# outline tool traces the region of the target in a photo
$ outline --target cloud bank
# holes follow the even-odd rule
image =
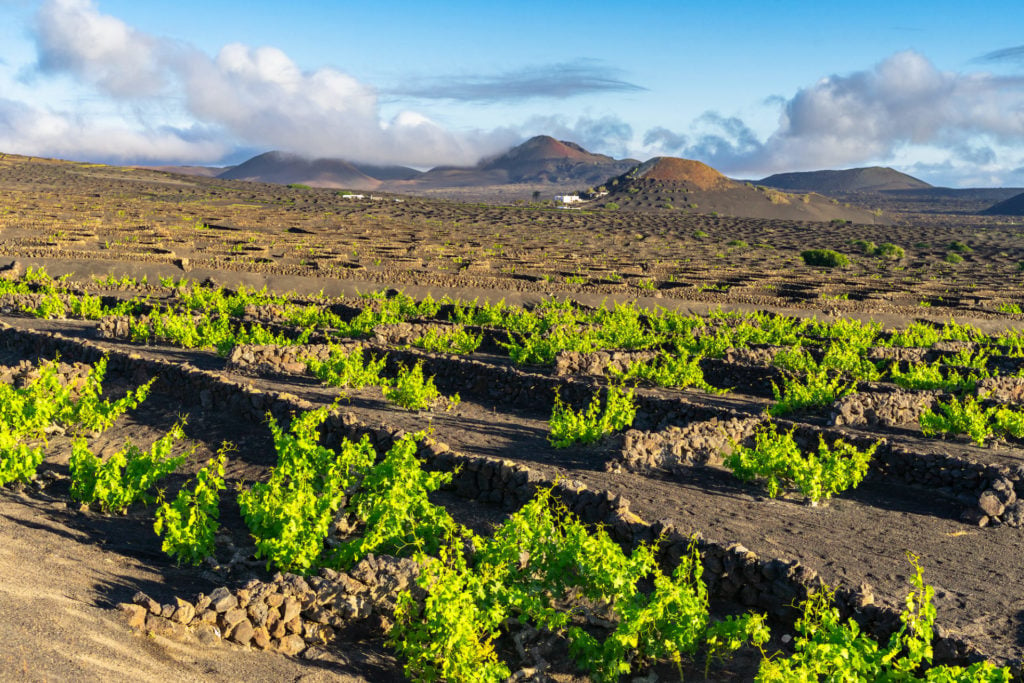
[[[84,93],[68,110],[35,106],[0,95],[0,149],[29,154],[128,161],[216,162],[237,149],[279,149],[311,156],[414,165],[468,164],[502,151],[531,134],[547,133],[614,156],[677,155],[700,159],[732,175],[752,177],[776,172],[884,163],[934,170],[936,174],[1020,182],[1012,169],[1024,168],[1024,75],[943,71],[914,50],[897,53],[868,69],[824,78],[785,98],[771,98],[779,116],[774,131],[759,135],[741,118],[712,111],[676,126],[654,126],[637,136],[630,123],[612,115],[542,115],[496,130],[454,131],[411,109],[384,117],[381,97],[491,104],[526,102],[534,98],[564,99],[587,94],[640,92],[644,89],[601,61],[581,60],[509,70],[503,73],[434,78],[382,91],[334,67],[304,70],[280,49],[231,43],[211,56],[186,43],[145,33],[100,10],[94,0],[43,0],[31,28],[37,55],[34,73],[39,77],[70,80],[69,94]],[[974,60],[1012,72],[1024,59],[1024,45],[992,51]]]
[[[116,101],[141,110],[158,98],[180,102],[185,114],[205,128],[204,140],[166,128],[138,130],[111,138],[107,127],[75,121],[69,113],[22,109],[9,102],[0,111],[0,144],[9,149],[31,148],[46,154],[86,154],[102,149],[104,154],[125,159],[210,160],[222,157],[226,146],[245,145],[281,149],[310,156],[334,156],[360,161],[430,165],[441,163],[469,163],[512,145],[519,138],[512,130],[452,132],[418,113],[404,110],[387,121],[382,118],[377,90],[330,66],[304,72],[284,52],[272,47],[254,48],[240,44],[225,45],[214,59],[190,46],[140,32],[115,17],[101,13],[93,0],[46,0],[37,14],[34,30],[40,74],[67,74]]]
[[[914,145],[942,149],[954,160],[980,164],[997,162],[995,145],[1019,145],[1024,139],[1024,77],[939,71],[924,55],[911,51],[897,53],[868,70],[824,78],[783,101],[777,130],[761,141],[742,120],[708,112],[683,133],[655,127],[644,135],[645,144],[700,159],[731,173],[764,174],[785,170],[808,170],[861,164],[891,159],[901,150]]]

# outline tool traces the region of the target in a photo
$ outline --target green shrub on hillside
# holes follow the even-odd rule
[[[858,239],[853,242],[853,246],[859,249],[863,253],[868,256],[875,255],[878,250],[878,246],[873,241]]]
[[[801,256],[807,266],[827,267],[844,267],[848,266],[850,262],[848,257],[833,250],[827,249],[814,249],[801,252]]]
[[[882,243],[875,252],[878,257],[889,260],[897,260],[902,259],[905,255],[904,249],[897,245],[890,243]]]

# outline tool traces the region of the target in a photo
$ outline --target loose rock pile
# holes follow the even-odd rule
[[[978,498],[977,506],[966,509],[961,518],[964,522],[981,527],[990,525],[997,526],[1001,524],[1016,528],[1024,526],[1024,467],[1020,466],[1013,474],[1014,478],[1001,476],[992,481],[991,486],[983,491]]]
[[[0,383],[8,384],[18,388],[24,388],[40,377],[41,371],[35,362],[24,360],[14,366],[0,366]],[[73,385],[79,387],[90,374],[91,366],[84,363],[68,363],[57,361],[57,378],[63,386]]]
[[[937,391],[911,391],[898,390],[890,392],[859,392],[842,397],[833,404],[831,419],[831,424],[838,426],[846,425],[853,426],[861,425],[894,427],[918,422],[920,417],[925,411],[933,408],[941,392]]]
[[[654,351],[600,351],[589,353],[562,350],[555,355],[555,376],[566,376],[583,374],[599,376],[605,374],[606,370],[613,370],[619,372],[625,372],[631,363],[647,361],[659,355]]]
[[[996,377],[985,378],[979,381],[977,387],[978,396],[984,396],[988,399],[1004,404],[1024,404],[1024,377],[1012,376],[1000,376]]]
[[[775,355],[780,351],[782,347],[774,346],[765,346],[761,347],[737,348],[727,349],[724,356],[724,360],[729,363],[734,363],[752,365],[756,365],[765,367],[769,366],[773,363]]]
[[[308,579],[296,575],[277,573],[269,583],[253,579],[237,590],[221,587],[207,595],[200,594],[193,602],[176,597],[174,603],[162,604],[142,592],[136,593],[132,602],[119,605],[133,629],[179,641],[215,645],[224,640],[243,646],[311,659],[331,659],[330,647],[341,631],[354,628],[384,636],[390,629],[399,592],[409,590],[421,599],[423,594],[415,582],[420,566],[411,559],[369,555],[347,573],[326,569]]]
[[[670,426],[661,431],[651,432],[630,429],[625,434],[621,463],[627,470],[640,472],[658,470],[674,472],[680,468],[695,465],[720,465],[724,457],[732,452],[734,443],[740,443],[751,437],[763,420],[757,417],[720,419],[714,418],[704,422],[694,422],[682,427]]]
[[[24,308],[37,308],[42,302],[46,295],[35,293],[26,294],[10,293],[0,295],[0,313],[7,314],[18,313]]]
[[[228,357],[227,369],[239,372],[261,374],[268,373],[272,374],[287,373],[302,374],[306,372],[306,365],[303,359],[314,359],[324,362],[330,357],[331,347],[326,344],[311,344],[298,346],[254,345],[239,345],[234,347]],[[368,345],[358,342],[342,342],[336,345],[346,354]]]

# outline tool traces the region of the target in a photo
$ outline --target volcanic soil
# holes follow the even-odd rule
[[[1020,273],[1024,247],[1019,224],[1001,217],[889,212],[884,225],[739,218],[653,208],[647,211],[557,210],[541,205],[474,205],[386,194],[353,201],[335,193],[9,156],[0,160],[0,265],[39,266],[89,288],[98,276],[146,278],[152,287],[113,292],[122,297],[143,291],[159,298],[158,278],[185,277],[226,286],[267,285],[272,291],[349,297],[380,289],[530,304],[552,296],[597,305],[606,299],[703,312],[713,309],[764,310],[829,319],[847,316],[903,327],[916,320],[969,322],[987,331],[1022,327]],[[720,542],[741,544],[764,558],[798,561],[835,587],[870,590],[876,604],[899,609],[910,587],[908,553],[919,555],[945,633],[970,643],[984,656],[1007,662],[1024,659],[1024,599],[1020,599],[1022,528],[981,528],[960,522],[963,503],[947,491],[873,472],[862,486],[816,508],[791,499],[768,500],[759,487],[740,484],[720,468],[697,466],[681,472],[629,472],[615,466],[623,449],[620,436],[594,446],[555,450],[546,439],[551,400],[543,396],[527,405],[480,385],[437,375],[439,389],[462,394],[457,408],[410,413],[386,403],[377,388],[349,392],[341,408],[380,430],[427,429],[459,454],[505,459],[531,468],[546,480],[567,480],[623,496],[643,521],[673,519],[680,530]],[[68,440],[56,435],[36,486],[0,490],[0,590],[4,602],[0,675],[7,680],[402,680],[401,665],[378,634],[347,640],[329,664],[233,646],[201,646],[131,633],[115,606],[142,590],[161,602],[269,576],[258,560],[232,566],[178,567],[162,553],[146,508],[111,517],[79,508],[68,499]],[[187,435],[199,448],[167,488],[175,491],[226,440],[238,446],[227,469],[229,488],[264,477],[275,456],[267,427],[229,411],[209,411],[158,382],[150,399],[104,436],[111,447],[129,436],[146,444],[187,413]],[[9,310],[0,319],[12,334],[47,336],[210,370],[225,380],[298,397],[313,406],[331,404],[340,393],[303,374],[243,372],[214,353],[100,338],[95,321],[40,321]],[[1024,463],[1019,442],[978,449],[965,440],[928,440],[912,427],[851,428],[851,434],[891,440],[927,457],[950,456],[1015,467]],[[762,392],[739,386],[723,397],[691,390],[639,390],[659,400],[691,402],[735,415],[759,415],[769,402]],[[485,531],[508,514],[445,492],[437,497],[458,519]],[[804,266],[798,253],[808,247],[837,249],[851,255],[851,267],[833,270]],[[222,517],[231,546],[244,549],[250,541],[232,498]],[[899,244],[905,255],[890,261],[866,254],[854,241]],[[509,366],[508,357],[479,352],[472,358],[493,369]],[[810,429],[827,429],[828,410],[798,417]],[[145,378],[113,375],[114,395]],[[0,364],[15,365],[33,355],[3,349]],[[713,680],[732,680],[752,670],[715,669]],[[560,680],[575,680],[570,666],[554,671]],[[542,377],[555,377],[551,368],[528,368]],[[458,357],[431,361],[460,365]]]

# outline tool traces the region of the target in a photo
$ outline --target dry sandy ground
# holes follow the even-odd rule
[[[169,681],[383,681],[389,677],[372,663],[378,653],[352,653],[366,659],[363,670],[378,671],[371,677],[325,668],[312,663],[228,645],[213,647],[176,643],[160,637],[132,634],[112,602],[129,600],[136,590],[143,589],[155,596],[165,594],[165,576],[140,561],[95,544],[88,534],[65,523],[70,513],[63,502],[41,500],[4,489],[0,491],[0,607],[0,681],[83,681],[163,683]],[[393,662],[383,658],[379,664],[391,669]]]

